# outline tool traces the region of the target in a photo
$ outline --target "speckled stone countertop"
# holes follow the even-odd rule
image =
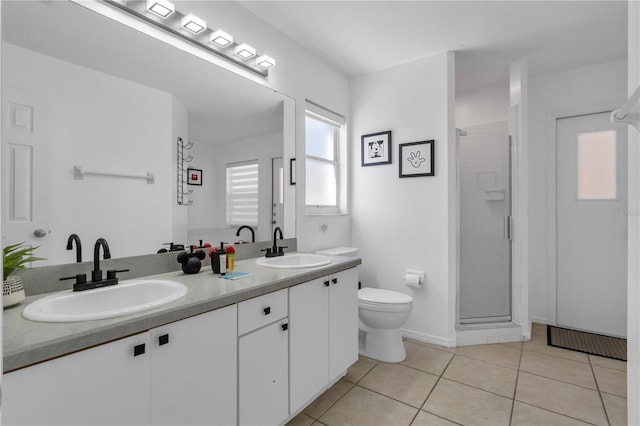
[[[145,331],[163,325],[295,285],[354,267],[361,264],[361,259],[335,256],[331,264],[321,267],[297,269],[278,269],[265,267],[255,264],[255,258],[236,262],[235,270],[241,272],[250,272],[250,276],[234,280],[223,279],[212,273],[210,268],[204,268],[199,274],[187,275],[179,271],[150,276],[145,278],[173,280],[183,283],[188,289],[187,294],[177,301],[143,312],[108,319],[65,323],[50,323],[29,321],[22,317],[22,311],[29,303],[46,295],[31,296],[16,306],[5,309],[3,319],[3,368],[6,372]]]

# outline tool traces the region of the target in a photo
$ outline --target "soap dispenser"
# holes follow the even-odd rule
[[[218,273],[222,275],[226,274],[227,268],[227,253],[224,247],[224,242],[220,242],[220,248],[215,248],[212,252],[212,260],[211,264],[212,264],[213,273]]]

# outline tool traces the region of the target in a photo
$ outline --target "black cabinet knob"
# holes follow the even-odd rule
[[[144,342],[143,344],[141,344],[134,346],[134,357],[137,356],[144,354],[146,349]]]
[[[337,278],[334,278],[330,281],[334,284],[337,284],[338,280]]]
[[[325,281],[324,280],[324,285],[328,287],[330,284],[329,280]]]
[[[164,334],[160,336],[159,335],[158,341],[159,339],[159,346],[161,346],[169,343],[169,336],[168,334]]]
[[[269,307],[265,307],[264,310],[264,315],[269,315],[271,312],[271,308]]]
[[[283,331],[287,331],[288,329],[288,323],[283,324],[281,326]]]

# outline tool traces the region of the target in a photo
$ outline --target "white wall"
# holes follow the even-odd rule
[[[155,252],[163,242],[170,241],[172,230],[172,190],[174,174],[172,170],[172,95],[4,43],[2,47],[4,66],[3,84],[30,91],[41,99],[43,112],[46,116],[48,145],[56,149],[49,149],[48,176],[43,178],[50,198],[50,252],[46,257],[49,264],[74,262],[74,252],[64,250],[68,235],[78,233],[85,244],[85,260],[94,241],[101,236],[108,240],[113,257],[120,257]],[[155,184],[149,184],[144,180],[88,176],[83,180],[73,179],[73,165],[83,166],[86,170],[96,169],[122,173],[143,174],[148,171],[155,174]]]
[[[506,81],[505,83],[462,93],[456,94],[455,111],[455,121],[456,127],[465,130],[469,127],[490,123],[503,122],[507,120],[509,107],[509,85]]]
[[[530,315],[533,320],[551,323],[555,322],[555,234],[554,220],[555,212],[555,121],[557,117],[603,111],[616,105],[626,97],[626,61],[617,61],[579,68],[559,73],[530,77],[529,100],[529,139],[528,152],[529,163],[529,298]]]
[[[449,190],[456,185],[451,176],[455,171],[455,159],[451,158],[455,141],[453,125],[454,85],[453,55],[445,53],[382,71],[351,78],[351,148],[352,184],[353,244],[359,248],[363,263],[360,270],[360,278],[364,286],[398,290],[412,295],[415,301],[411,316],[405,327],[406,334],[422,340],[445,345],[455,345],[455,269],[450,263],[455,261],[455,249],[450,227],[455,227],[455,215],[450,204],[453,198]],[[398,144],[435,139],[435,177],[399,178]],[[392,164],[364,167],[360,166],[360,135],[387,130],[392,130]],[[426,285],[417,291],[404,286],[401,279],[408,268],[426,271]]]
[[[237,227],[229,228],[226,223],[226,164],[257,160],[259,165],[259,223],[256,231],[256,241],[266,241],[272,239],[271,227],[272,159],[283,155],[283,136],[281,131],[268,134],[222,144],[202,142],[194,142],[194,146],[189,152],[195,159],[188,166],[203,170],[203,186],[187,186],[195,192],[188,197],[195,202],[188,210],[188,225],[189,243],[197,243],[200,238],[216,246],[220,241],[232,242],[238,239],[235,235]],[[249,234],[243,231],[242,238],[247,241]]]
[[[640,218],[637,214],[629,216],[629,246],[628,307],[628,331],[627,393],[628,409],[628,424],[633,425],[640,425],[640,285],[640,275],[639,271],[640,263]],[[640,85],[640,1],[629,1],[628,18],[628,77],[627,93],[629,97]],[[628,125],[629,153],[629,210],[635,212],[640,211],[640,134],[633,128]],[[640,108],[637,104],[636,108]]]

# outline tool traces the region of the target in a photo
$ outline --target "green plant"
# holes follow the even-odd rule
[[[24,242],[6,246],[3,250],[3,280],[6,280],[10,274],[17,270],[25,269],[25,264],[35,261],[45,259],[34,256],[32,252],[39,247],[22,247]]]

